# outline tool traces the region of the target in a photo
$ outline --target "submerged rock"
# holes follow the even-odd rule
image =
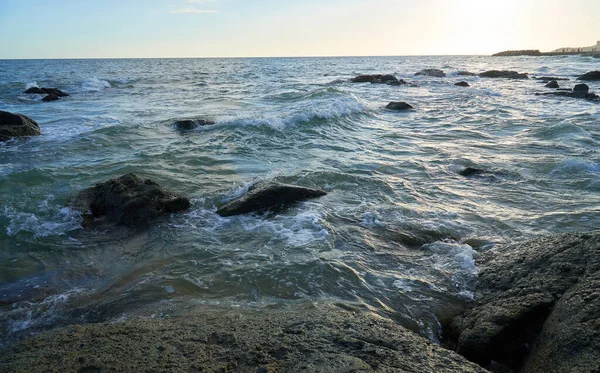
[[[515,71],[497,70],[491,70],[479,74],[479,77],[488,78],[496,78],[519,79],[529,79],[528,74],[524,73],[519,73]]]
[[[586,73],[576,79],[578,80],[592,81],[596,81],[600,80],[600,71],[593,71]]]
[[[484,373],[485,370],[454,352],[445,349],[423,338],[392,321],[342,305],[336,306],[320,302],[313,305],[296,305],[293,310],[228,308],[198,306],[188,313],[164,318],[128,318],[122,321],[69,326],[37,334],[17,345],[3,351],[0,357],[0,370],[7,372],[27,371],[32,372],[226,372],[323,372],[340,373],[347,372],[464,373]]]
[[[187,120],[182,120],[176,121],[175,126],[177,129],[182,130],[192,130],[199,127],[203,126],[214,125],[215,123],[214,121],[203,119],[185,119]]]
[[[597,319],[600,314],[600,231],[588,233],[570,233],[530,241],[523,244],[485,253],[481,261],[474,306],[455,321],[454,327],[459,329],[457,351],[471,360],[485,367],[491,365],[492,361],[524,373],[545,372],[589,372],[600,367],[600,324]]]
[[[84,216],[84,225],[88,226],[106,219],[112,222],[128,226],[143,225],[162,215],[187,210],[190,206],[190,200],[186,197],[180,196],[163,189],[156,183],[148,179],[141,179],[132,173],[113,179],[82,191],[77,198],[76,207],[86,212]]]
[[[458,73],[457,71],[457,76],[477,76],[478,74],[467,71],[459,71]]]
[[[50,101],[54,101],[59,100],[59,97],[54,94],[49,94],[51,95],[48,95],[43,98],[42,97],[42,101],[46,102]]]
[[[56,88],[46,88],[32,87],[28,89],[23,93],[30,94],[41,94],[54,95],[60,97],[65,97],[70,95]]]
[[[250,213],[264,213],[269,211],[274,212],[280,211],[292,205],[297,202],[320,197],[328,194],[321,190],[273,182],[267,182],[252,186],[245,195],[235,200],[229,202],[220,207],[216,213],[224,217]]]
[[[559,88],[559,85],[557,81],[555,80],[553,80],[551,81],[544,86],[547,88],[552,88],[556,89]]]
[[[458,82],[453,85],[463,87],[468,87],[470,86],[467,82],[463,81],[459,82]]]
[[[578,84],[574,86],[573,90],[562,90],[558,92],[540,93],[536,93],[536,95],[550,95],[567,97],[576,98],[581,98],[591,100],[595,100],[600,97],[594,93],[589,93],[589,86],[585,84]]]
[[[390,74],[386,75],[378,74],[372,75],[360,75],[352,79],[351,78],[351,82],[358,83],[363,83],[368,82],[374,84],[402,85],[407,83],[403,79],[398,79],[394,76]]]
[[[386,107],[387,109],[397,111],[401,111],[413,109],[413,107],[409,104],[405,102],[390,102]]]
[[[26,116],[21,114],[15,114],[4,111],[0,111],[0,141],[4,141],[13,137],[30,136],[36,136],[41,135],[40,128],[37,122]]]
[[[486,171],[485,170],[471,167],[467,167],[465,168],[459,172],[459,175],[463,176],[468,177],[475,175],[478,175],[486,173]]]
[[[447,76],[445,75],[447,74],[443,71],[438,69],[425,69],[420,71],[415,74],[417,76],[423,75],[426,76],[437,77],[439,78]]]

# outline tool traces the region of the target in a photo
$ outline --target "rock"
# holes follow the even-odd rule
[[[41,135],[40,128],[37,122],[26,116],[21,114],[15,114],[3,111],[0,111],[0,141],[4,141],[13,137],[30,136],[36,136]]]
[[[192,130],[199,127],[203,126],[214,125],[215,123],[214,121],[202,119],[185,119],[187,120],[182,120],[176,121],[175,126],[177,129],[184,130]]]
[[[161,188],[154,182],[148,179],[144,180],[131,173],[94,186],[83,191],[78,195],[75,207],[86,212],[84,216],[84,225],[88,226],[105,220],[127,226],[144,225],[161,215],[183,211],[190,207],[190,202],[188,198],[174,194]]]
[[[457,71],[457,76],[478,76],[476,75],[478,74],[467,71],[459,71],[458,73]]]
[[[418,76],[423,75],[428,76],[441,78],[439,77],[445,77],[446,75],[444,71],[437,69],[425,69],[418,72],[414,75]]]
[[[591,71],[577,78],[577,80],[593,81],[597,81],[600,80],[600,71]]]
[[[587,94],[589,91],[589,86],[586,84],[578,84],[574,86],[573,91],[574,92],[582,92]]]
[[[479,77],[488,78],[496,78],[519,79],[529,79],[528,75],[525,73],[519,73],[514,71],[510,71],[502,70],[503,71],[495,70],[491,70],[479,74]]]
[[[547,88],[552,88],[556,89],[559,88],[559,85],[557,81],[555,80],[553,80],[551,81],[544,86]]]
[[[413,107],[407,103],[405,102],[390,102],[386,107],[387,109],[397,111],[401,111],[413,109]]]
[[[507,368],[527,373],[542,372],[589,372],[600,367],[600,323],[597,318],[600,313],[600,230],[589,233],[572,233],[553,236],[527,242],[516,246],[493,250],[483,255],[479,264],[480,272],[475,294],[475,305],[461,317],[455,319],[454,327],[460,330],[458,340],[457,351],[471,360],[485,367],[494,361]]]
[[[39,333],[20,343],[4,350],[0,356],[0,370],[4,372],[171,372],[322,372],[341,373],[346,372],[465,373],[485,373],[484,369],[451,351],[446,350],[391,321],[365,312],[353,311],[320,302],[313,305],[296,304],[292,310],[211,307],[199,306],[184,315],[178,315],[165,318],[139,318],[129,317],[123,321],[70,326]]]
[[[58,96],[54,94],[49,94],[51,95],[48,95],[43,98],[42,97],[42,101],[46,102],[50,101],[54,101],[59,100],[59,98]]]
[[[391,75],[373,74],[375,75],[361,75],[351,79],[351,82],[358,83],[363,83],[368,82],[374,84],[402,85],[407,83],[403,79],[398,80],[395,76]]]
[[[463,81],[456,83],[453,85],[463,87],[467,87],[471,86],[466,82]]]
[[[55,95],[59,97],[65,97],[70,95],[56,88],[46,88],[32,87],[28,89],[23,93],[30,94],[40,94]]]
[[[229,216],[252,213],[278,212],[298,202],[323,196],[328,193],[320,190],[274,182],[267,182],[253,185],[245,195],[235,200],[226,203],[217,210],[217,214],[225,217]]]
[[[459,175],[463,176],[468,177],[485,173],[487,171],[485,171],[481,169],[470,167],[466,167],[466,168],[460,171],[459,174]]]

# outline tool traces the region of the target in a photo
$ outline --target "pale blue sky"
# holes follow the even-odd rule
[[[0,0],[0,58],[171,57],[300,56],[485,54],[507,49],[537,48],[549,51],[560,47],[594,45],[600,38],[600,0],[594,0],[281,0]]]

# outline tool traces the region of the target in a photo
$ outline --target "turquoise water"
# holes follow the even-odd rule
[[[0,340],[8,341],[36,331],[65,324],[121,320],[135,315],[165,317],[204,303],[230,307],[293,307],[299,302],[339,302],[386,316],[436,341],[442,337],[439,320],[471,297],[478,271],[473,262],[482,251],[546,234],[597,228],[600,221],[599,104],[583,100],[533,95],[548,90],[536,81],[497,80],[455,76],[461,70],[511,69],[536,75],[569,77],[562,85],[570,88],[579,74],[599,68],[599,59],[570,56],[536,58],[434,57],[92,60],[56,60],[0,61],[0,110],[26,114],[39,122],[43,136],[0,143]],[[68,206],[81,189],[131,171],[192,199],[192,208],[186,213],[163,218],[145,229],[100,231],[81,228],[81,215]],[[297,206],[275,216],[245,216],[222,218],[215,214],[216,206],[241,194],[253,183],[273,179],[327,190],[329,195]],[[346,80],[364,73],[392,73],[416,86],[352,84]],[[43,103],[40,96],[22,94],[27,86],[57,87],[72,95],[57,102]],[[209,118],[218,124],[187,132],[176,131],[173,124],[177,119]],[[407,101],[417,110],[398,114],[384,109],[389,101]],[[424,68],[442,68],[449,76],[444,79],[413,75]],[[491,170],[487,175],[465,178],[457,173],[468,166]],[[471,83],[470,89],[452,85],[460,79]],[[600,91],[600,83],[589,83],[592,91]]]

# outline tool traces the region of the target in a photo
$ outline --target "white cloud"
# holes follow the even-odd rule
[[[216,10],[199,9],[195,8],[182,8],[180,9],[173,9],[168,12],[171,14],[191,14],[210,13],[218,13],[218,11]]]

